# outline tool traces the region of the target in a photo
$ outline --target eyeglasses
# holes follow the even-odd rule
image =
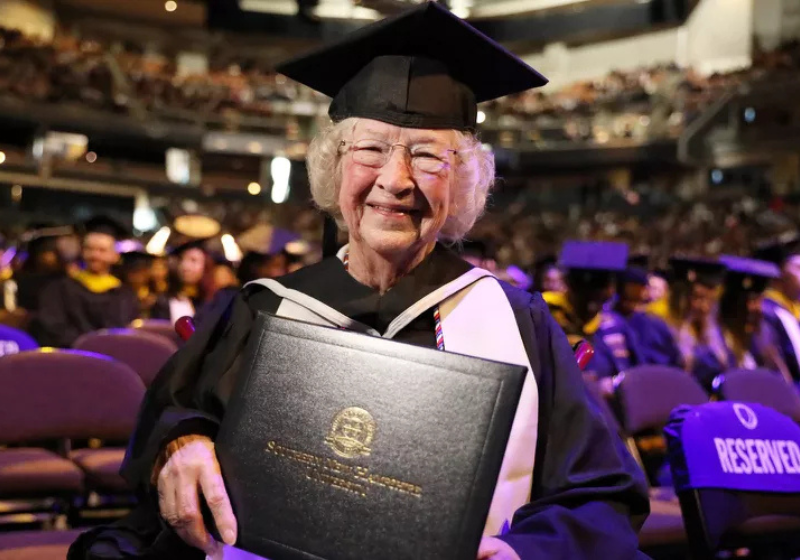
[[[428,174],[440,174],[450,166],[449,153],[457,154],[457,151],[440,145],[430,144],[421,144],[409,147],[403,144],[391,144],[377,139],[362,139],[355,142],[342,141],[341,146],[352,153],[353,161],[366,167],[375,168],[381,168],[388,162],[395,147],[400,147],[406,150],[410,158],[412,170]]]

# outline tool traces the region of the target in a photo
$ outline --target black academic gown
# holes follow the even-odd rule
[[[124,285],[102,292],[94,292],[73,278],[65,277],[49,285],[41,294],[36,334],[41,345],[68,348],[83,334],[102,329],[127,327],[133,320],[138,319],[140,311],[138,299],[133,291]]]
[[[539,295],[532,295],[504,284],[503,288],[510,301],[538,384],[539,402],[539,429],[532,489],[532,502],[516,511],[510,531],[502,537],[525,560],[629,559],[637,556],[637,531],[649,508],[645,479],[615,433],[609,430],[595,406],[589,401],[571,348]],[[166,443],[182,435],[197,433],[214,436],[225,410],[235,380],[239,357],[247,339],[257,310],[275,312],[282,300],[272,292],[256,286],[243,290],[217,321],[208,321],[168,363],[148,391],[140,413],[139,424],[129,446],[122,472],[143,501],[132,515],[113,526],[94,530],[73,545],[68,559],[131,558],[203,558],[201,551],[190,553],[157,515],[157,500],[150,481],[156,457]],[[384,295],[353,280],[338,259],[329,259],[279,279],[282,285],[310,295],[350,317],[384,332],[392,319],[423,296],[467,271],[471,267],[445,248],[438,247],[425,261]],[[428,309],[394,338],[399,341],[435,348],[433,311]]]

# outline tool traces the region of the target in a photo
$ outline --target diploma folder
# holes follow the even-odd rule
[[[216,442],[216,451],[239,527],[236,546],[271,560],[357,560],[374,559],[475,560],[527,368],[460,355],[259,313]]]

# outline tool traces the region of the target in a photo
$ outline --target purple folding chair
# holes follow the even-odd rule
[[[779,373],[765,369],[747,370],[743,369],[729,370],[714,380],[715,393],[725,400],[759,404],[770,407],[800,423],[800,395],[795,387],[789,385]]]
[[[664,430],[669,443],[669,460],[674,474],[673,483],[679,498],[693,559],[719,558],[717,552],[749,548],[751,558],[797,558],[800,554],[800,481],[796,467],[800,453],[800,427],[788,417],[763,404],[720,401],[697,406],[678,407]]]
[[[671,411],[682,404],[700,404],[708,402],[708,395],[691,375],[682,370],[664,366],[646,365],[632,368],[617,376],[614,381],[616,402],[623,420],[623,427],[628,436],[626,443],[631,452],[648,472],[650,480],[656,478],[655,472],[662,463],[666,452],[666,443],[661,431],[669,419]],[[651,514],[639,533],[640,548],[653,558],[666,558],[684,555],[687,539],[678,499],[670,489],[654,487],[650,489]]]
[[[162,336],[170,340],[179,346],[183,345],[183,341],[177,334],[171,321],[163,319],[137,319],[130,324],[130,327],[140,331]]]
[[[0,324],[0,357],[39,348],[38,343],[25,332],[6,325]]]
[[[109,329],[86,334],[80,337],[72,347],[77,350],[84,350],[109,356],[130,366],[140,377],[146,387],[150,384],[166,362],[178,349],[174,342],[162,336],[143,331],[132,329]]]
[[[44,349],[4,357],[0,362],[0,433],[0,443],[17,444],[28,442],[96,438],[113,441],[126,441],[133,429],[145,390],[143,382],[130,367],[109,357],[85,351]],[[123,491],[127,487],[118,472],[124,453],[124,448],[82,449],[69,453],[69,461],[52,452],[34,447],[0,449],[0,496],[28,495],[32,493],[77,492],[84,488],[84,476],[87,488],[100,491]]]
[[[664,425],[668,422],[671,411],[679,405],[696,405],[708,402],[708,395],[694,378],[683,370],[666,366],[644,365],[629,369],[615,378],[615,394],[621,413],[626,432],[633,435],[649,430],[656,430],[660,433]]]

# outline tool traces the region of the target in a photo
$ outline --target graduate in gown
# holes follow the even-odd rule
[[[54,227],[36,226],[22,234],[16,247],[9,247],[3,256],[2,281],[2,304],[0,308],[4,310],[2,319],[5,324],[28,331],[34,338],[38,338],[37,329],[40,294],[49,284],[66,277],[66,264],[58,246],[58,241],[61,236],[72,234],[72,227]]]
[[[182,244],[175,248],[172,255],[177,258],[177,265],[170,276],[169,287],[168,291],[159,297],[158,308],[163,310],[158,318],[168,319],[174,323],[180,318],[185,316],[192,317],[207,304],[211,302],[216,292],[216,287],[214,283],[214,269],[216,265],[214,256],[207,246],[209,240],[203,239],[195,239]]]
[[[796,382],[800,382],[800,237],[795,232],[781,237],[759,248],[755,253],[755,257],[776,264],[780,269],[780,277],[773,280],[765,292],[762,307],[765,334],[778,349],[781,359]]]
[[[482,210],[494,176],[493,154],[482,150],[475,136],[477,102],[544,84],[539,74],[434,2],[361,30],[351,38],[280,67],[286,76],[333,96],[330,112],[334,124],[313,140],[307,158],[312,193],[317,204],[348,231],[348,244],[334,256],[275,280],[265,279],[247,286],[219,318],[203,325],[167,365],[149,389],[123,467],[123,476],[140,491],[141,505],[123,522],[85,534],[71,549],[69,558],[203,558],[197,546],[224,559],[249,556],[229,545],[220,552],[207,535],[197,507],[199,490],[210,504],[216,523],[228,545],[235,542],[236,528],[213,450],[213,438],[226,410],[246,342],[258,310],[447,351],[516,361],[529,367],[477,558],[497,560],[632,558],[637,555],[636,529],[649,508],[642,473],[588,398],[570,346],[541,298],[501,283],[487,271],[470,265],[442,245],[464,237]],[[432,35],[441,39],[433,48],[428,42]]]
[[[585,370],[601,378],[609,378],[631,367],[642,363],[642,354],[631,331],[623,317],[606,305],[613,299],[616,276],[625,270],[627,258],[627,246],[621,243],[569,241],[563,245],[559,260],[560,267],[566,272],[567,293],[545,292],[543,296],[554,318],[566,333],[572,345],[583,339],[590,341],[596,352]]]
[[[722,329],[717,319],[717,310],[719,290],[725,275],[725,266],[715,260],[699,258],[681,258],[671,258],[670,263],[673,280],[670,290],[670,325],[676,338],[688,371],[710,392],[715,377],[736,364],[735,356],[726,343]]]
[[[636,340],[636,345],[641,353],[641,363],[660,365],[683,368],[683,358],[676,341],[666,322],[661,318],[646,311],[648,283],[649,279],[647,271],[643,268],[636,266],[630,266],[620,275],[617,285],[617,297],[613,308],[620,316],[624,318]]]
[[[116,248],[116,241],[125,235],[124,228],[109,218],[97,217],[85,223],[82,244],[82,256],[84,268],[73,275],[49,284],[41,294],[39,314],[37,319],[39,341],[42,345],[68,348],[83,334],[102,329],[126,327],[139,316],[139,303],[135,293],[111,273],[112,267],[118,263],[120,257]]]
[[[763,321],[762,305],[763,293],[769,283],[780,276],[780,271],[776,264],[770,262],[733,256],[721,256],[719,261],[727,267],[726,275],[719,307],[719,319],[725,338],[726,343],[733,353],[736,362],[735,367],[746,369],[767,368],[781,373],[788,382],[792,383],[791,374],[782,359],[779,350],[770,336],[766,335],[767,328]]]
[[[124,284],[134,291],[139,302],[139,310],[138,319],[155,319],[168,317],[168,310],[164,305],[164,300],[160,298],[153,288],[152,271],[153,263],[155,259],[154,255],[140,251],[123,252],[119,270],[120,278]]]
[[[566,287],[563,273],[558,266],[558,258],[554,255],[546,255],[537,259],[533,268],[533,283],[530,289],[541,292],[566,292]]]

